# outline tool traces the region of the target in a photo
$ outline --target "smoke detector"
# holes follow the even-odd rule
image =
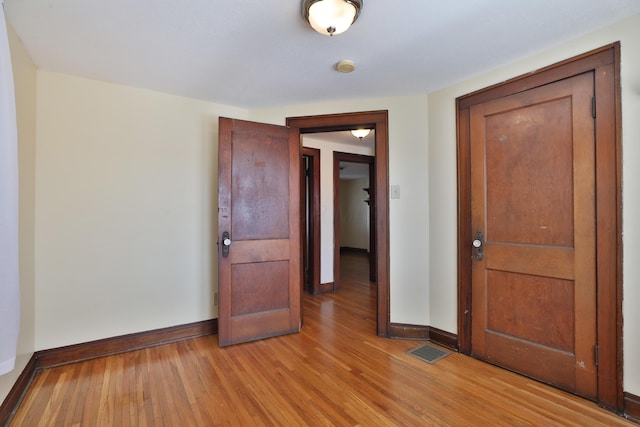
[[[355,64],[353,61],[347,60],[342,60],[337,63],[335,67],[337,71],[344,73],[350,73],[354,71],[355,69]]]

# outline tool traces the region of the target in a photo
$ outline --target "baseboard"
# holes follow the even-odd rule
[[[429,327],[429,336],[430,340],[438,344],[453,350],[457,352],[459,348],[458,345],[458,335],[432,327]]]
[[[334,292],[335,288],[335,286],[334,282],[329,282],[325,283],[321,283],[319,287],[318,292],[316,292],[316,295],[321,294],[332,292]]]
[[[458,352],[458,335],[429,326],[405,324],[391,323],[389,327],[389,331],[390,337],[394,338],[428,340]]]
[[[167,344],[183,340],[217,333],[217,319],[210,320],[181,325],[149,331],[125,335],[36,352],[37,368],[42,369],[91,359],[121,353]]]
[[[27,364],[0,406],[0,426],[3,426],[7,425],[10,419],[21,400],[24,393],[27,390],[36,371],[36,358],[34,353]]]
[[[625,392],[624,395],[624,415],[629,419],[637,423],[640,423],[640,396]]]
[[[158,346],[197,337],[215,334],[218,332],[218,319],[213,319],[204,321],[115,337],[83,343],[36,352],[32,357],[0,407],[0,427],[7,424],[12,414],[18,406],[23,395],[28,388],[35,373],[39,370],[125,352]]]
[[[393,338],[427,340],[429,339],[429,327],[427,326],[406,324],[391,323],[389,326],[389,336]]]

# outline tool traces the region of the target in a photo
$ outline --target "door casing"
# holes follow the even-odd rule
[[[388,111],[384,110],[360,112],[311,116],[290,117],[286,118],[286,125],[298,128],[301,134],[317,133],[348,130],[361,127],[373,129],[375,134],[375,196],[376,203],[375,215],[377,274],[377,321],[376,331],[378,336],[385,337],[389,336],[389,326],[390,322],[389,311],[389,279],[390,275],[389,262],[389,197],[388,174]]]
[[[303,216],[303,247],[304,265],[308,268],[304,275],[304,284],[307,288],[307,292],[314,294],[318,294],[323,292],[320,276],[321,261],[320,254],[320,238],[321,234],[320,211],[320,150],[312,148],[302,147],[303,158],[307,158],[309,162],[307,170],[303,170],[302,184],[306,197],[302,198],[301,212],[306,212]]]
[[[598,387],[597,403],[612,410],[621,411],[623,407],[622,370],[622,289],[621,164],[620,44],[615,43],[502,83],[461,97],[457,99],[458,224],[458,344],[461,354],[471,354],[471,269],[473,232],[471,225],[470,113],[471,106],[517,93],[590,71],[594,72],[595,86],[596,190],[597,309]]]

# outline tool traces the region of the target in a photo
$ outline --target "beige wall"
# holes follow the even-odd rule
[[[365,201],[370,195],[362,189],[369,187],[369,179],[367,177],[355,179],[340,179],[340,243],[341,247],[355,248],[369,250],[369,206]]]
[[[218,115],[282,124],[287,116],[387,109],[390,116],[390,182],[402,187],[402,198],[390,202],[391,254],[391,321],[400,323],[429,324],[427,266],[428,216],[425,189],[427,185],[426,96],[400,97],[253,111],[248,113],[241,109],[38,70],[38,138],[36,188],[36,350],[43,349],[217,317],[217,307],[213,307],[213,293],[217,290],[215,253],[217,182],[217,119]]]
[[[429,324],[428,297],[427,205],[424,190],[427,184],[426,96],[364,100],[248,112],[242,109],[38,70],[38,138],[36,188],[36,323],[35,346],[38,350],[217,317],[217,307],[213,307],[213,294],[217,289],[215,251],[217,195],[217,119],[219,115],[283,124],[287,116],[385,109],[390,111],[390,183],[402,186],[402,199],[391,201],[391,314],[393,323]],[[420,242],[414,235],[426,236]]]
[[[637,308],[640,304],[640,263],[634,261],[634,257],[640,250],[640,169],[637,165],[640,154],[640,87],[640,14],[632,18],[518,62],[433,93],[429,95],[429,157],[430,253],[430,312],[431,326],[453,332],[457,332],[456,291],[456,239],[451,237],[456,236],[456,143],[455,98],[488,86],[617,41],[621,41],[622,116],[623,130],[623,230],[624,258],[623,262],[624,368],[624,390],[640,396],[640,312]]]
[[[21,302],[20,306],[21,320],[18,347],[18,353],[14,370],[0,377],[0,403],[5,398],[34,351],[35,314],[34,309],[34,232],[35,194],[35,149],[36,138],[35,131],[36,109],[36,68],[27,52],[11,26],[7,24],[14,77],[18,134],[19,178],[19,267]]]
[[[217,233],[217,138],[218,115],[245,118],[246,110],[144,90],[38,70],[36,207],[36,323],[35,346],[37,350],[198,321],[217,317],[217,308],[213,303],[217,285],[216,237]]]

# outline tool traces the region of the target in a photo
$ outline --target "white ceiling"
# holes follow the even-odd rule
[[[594,30],[640,12],[640,0],[457,0],[453,1],[413,0],[366,0],[358,21],[345,33],[331,38],[318,34],[301,18],[301,0],[181,0],[4,0],[7,18],[22,40],[37,66],[47,70],[139,87],[246,108],[257,108],[346,99],[427,93]],[[355,60],[357,70],[349,75],[336,72],[333,67],[341,59]]]

